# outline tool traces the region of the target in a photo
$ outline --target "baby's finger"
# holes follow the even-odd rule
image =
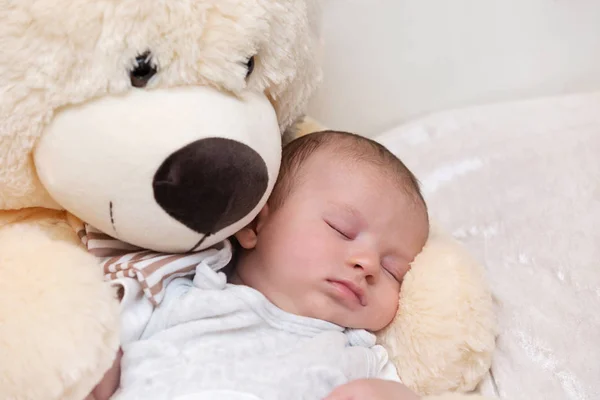
[[[348,385],[342,385],[333,390],[324,400],[353,400],[353,398],[349,389],[348,390]]]

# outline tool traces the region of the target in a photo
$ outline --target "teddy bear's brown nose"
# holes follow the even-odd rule
[[[268,173],[266,164],[256,151],[244,144],[233,140],[221,138],[206,138],[194,142],[171,154],[158,169],[154,177],[153,186],[155,200],[169,215],[196,232],[210,235],[238,221],[252,211],[263,196],[268,186]]]

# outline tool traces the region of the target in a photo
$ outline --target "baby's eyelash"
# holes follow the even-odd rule
[[[381,267],[385,270],[384,271],[394,278],[399,284],[403,284],[402,283],[404,279],[404,276],[400,277],[397,276],[397,274],[395,274],[392,272],[387,268],[382,265]]]
[[[340,229],[335,226],[329,222],[327,221],[325,221],[329,227],[336,231],[337,232],[345,238],[347,239],[351,239],[349,236]]]

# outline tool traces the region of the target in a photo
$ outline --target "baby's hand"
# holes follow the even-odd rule
[[[404,385],[400,383],[392,381],[380,379],[360,379],[345,384],[336,388],[325,400],[418,400],[421,398]]]
[[[123,352],[120,348],[116,356],[112,366],[105,374],[100,383],[94,388],[93,392],[88,395],[84,400],[108,400],[116,391],[119,385],[120,377],[120,364]]]

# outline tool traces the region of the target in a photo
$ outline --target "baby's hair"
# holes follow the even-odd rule
[[[296,139],[284,146],[280,170],[278,178],[269,201],[269,205],[274,208],[280,207],[291,193],[296,185],[300,184],[302,178],[301,169],[305,162],[316,152],[328,149],[334,150],[337,157],[346,159],[355,162],[364,162],[377,168],[387,176],[395,180],[406,193],[415,200],[415,205],[421,205],[427,210],[426,204],[421,192],[419,182],[411,171],[405,166],[403,162],[384,146],[368,138],[348,132],[327,130],[306,135]]]

